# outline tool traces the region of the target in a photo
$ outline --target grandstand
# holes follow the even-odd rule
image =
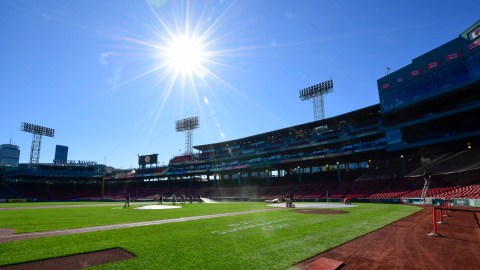
[[[40,200],[101,199],[122,199],[126,192],[138,199],[152,199],[161,194],[166,196],[183,193],[227,199],[246,200],[259,200],[283,197],[287,192],[302,200],[325,200],[329,198],[339,200],[345,197],[368,200],[387,200],[420,196],[423,185],[422,175],[425,170],[433,171],[432,185],[426,196],[433,198],[480,198],[480,117],[480,38],[472,39],[468,32],[480,27],[480,20],[454,39],[412,60],[412,63],[377,80],[380,103],[341,115],[229,141],[194,146],[198,153],[187,153],[172,158],[167,166],[154,166],[131,170],[106,170],[104,165],[89,165],[85,166],[46,164],[26,165],[4,168],[0,188],[0,198],[35,198]]]

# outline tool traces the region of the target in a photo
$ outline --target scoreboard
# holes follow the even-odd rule
[[[151,154],[149,155],[139,155],[139,158],[138,163],[140,166],[150,164],[156,164],[158,159],[158,154]]]

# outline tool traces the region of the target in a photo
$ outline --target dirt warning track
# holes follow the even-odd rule
[[[478,223],[479,213],[454,211],[448,213],[449,217],[444,217],[445,224],[438,224],[437,228],[442,237],[431,237],[426,234],[433,231],[432,207],[427,208],[378,230],[363,236],[318,255],[297,265],[297,268],[304,269],[309,264],[321,258],[325,258],[344,262],[345,264],[342,270],[357,269],[433,269],[437,270],[462,269],[479,269],[480,263],[480,229]]]

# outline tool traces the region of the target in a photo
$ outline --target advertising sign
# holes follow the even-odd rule
[[[422,72],[422,70],[421,69],[417,69],[410,72],[410,77],[413,77],[421,74]]]
[[[446,60],[449,61],[456,59],[461,56],[460,52],[458,52],[450,54],[445,57]]]

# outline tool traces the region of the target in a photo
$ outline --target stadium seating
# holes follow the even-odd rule
[[[8,198],[19,197],[41,200],[70,200],[85,199],[92,200],[105,199],[124,200],[127,193],[136,199],[154,199],[159,195],[170,196],[174,193],[178,195],[184,193],[196,196],[201,193],[203,197],[228,198],[259,198],[268,199],[281,198],[288,194],[293,194],[295,199],[310,200],[325,199],[328,191],[328,197],[334,199],[348,198],[387,199],[409,197],[415,198],[420,197],[423,185],[423,177],[416,175],[420,171],[433,168],[439,171],[446,162],[463,163],[470,167],[474,165],[478,152],[474,151],[463,151],[454,153],[442,154],[429,160],[428,166],[422,165],[413,166],[420,162],[408,161],[408,177],[402,177],[393,172],[401,170],[402,161],[400,157],[382,160],[377,160],[367,168],[358,168],[354,170],[338,170],[326,167],[308,170],[299,173],[294,169],[289,171],[283,176],[269,176],[267,179],[263,173],[236,178],[238,172],[232,172],[230,176],[213,181],[192,178],[188,180],[176,178],[176,173],[184,168],[175,166],[129,170],[119,170],[106,175],[104,193],[102,197],[100,181],[87,178],[83,182],[79,179],[75,183],[71,177],[69,184],[61,181],[46,184],[45,182],[18,182],[13,190],[12,183],[0,185],[0,198],[4,197]],[[476,169],[456,173],[442,174],[435,174],[427,196],[435,198],[480,198],[480,170]],[[229,165],[232,171],[240,169],[233,160],[225,162],[222,168],[225,172]],[[253,166],[265,166],[263,161],[252,160],[249,164]],[[170,180],[154,178],[168,173],[173,176]],[[445,165],[446,170],[450,170],[456,165]],[[192,158],[183,156],[176,161],[186,160]],[[153,178],[147,181],[142,180],[146,175]],[[419,159],[410,154],[412,160]],[[462,164],[456,166],[461,168]],[[17,194],[11,191],[16,190]]]
[[[480,199],[480,185],[478,184],[476,185],[471,185],[463,187],[460,187],[453,189],[437,194],[437,197],[441,198],[445,198],[449,199],[454,198],[463,198]]]
[[[188,161],[192,160],[192,155],[180,155],[182,156],[177,156],[171,159],[170,159],[169,163],[172,164],[176,164],[188,162]]]
[[[18,193],[13,189],[6,184],[4,183],[0,183],[0,199],[10,199],[17,198]]]
[[[282,183],[272,183],[268,185],[248,185],[236,186],[235,181],[229,186],[185,187],[180,186],[164,187],[154,187],[116,186],[106,185],[104,196],[101,197],[100,186],[92,186],[78,185],[75,191],[72,185],[62,185],[50,184],[47,189],[46,184],[28,185],[18,184],[17,189],[20,197],[34,199],[38,201],[49,200],[72,200],[83,199],[94,200],[103,199],[124,200],[126,194],[130,194],[135,200],[156,199],[159,194],[169,198],[174,192],[178,196],[183,193],[187,195],[191,194],[196,197],[200,193],[203,197],[224,198],[260,198],[267,199],[282,198],[287,194],[293,194],[296,199],[325,199],[328,191],[329,198],[340,199],[345,197],[354,198],[386,199],[407,197],[418,198],[421,194],[421,186],[417,183],[413,183],[411,179],[401,178],[397,179],[364,181],[360,182],[346,180],[340,183],[335,179],[312,182],[308,181],[299,184],[294,180],[288,184]],[[457,186],[445,186],[431,187],[427,193],[427,197],[452,199],[450,198],[465,198],[480,199],[480,184],[461,187]],[[17,196],[10,192],[5,196],[5,187],[0,190],[2,196],[12,198]]]
[[[442,198],[438,195],[456,189],[456,187],[432,187],[428,189],[426,197],[438,198]],[[415,198],[421,197],[422,191],[421,187],[420,189],[416,189],[403,195],[402,197],[406,197]]]

